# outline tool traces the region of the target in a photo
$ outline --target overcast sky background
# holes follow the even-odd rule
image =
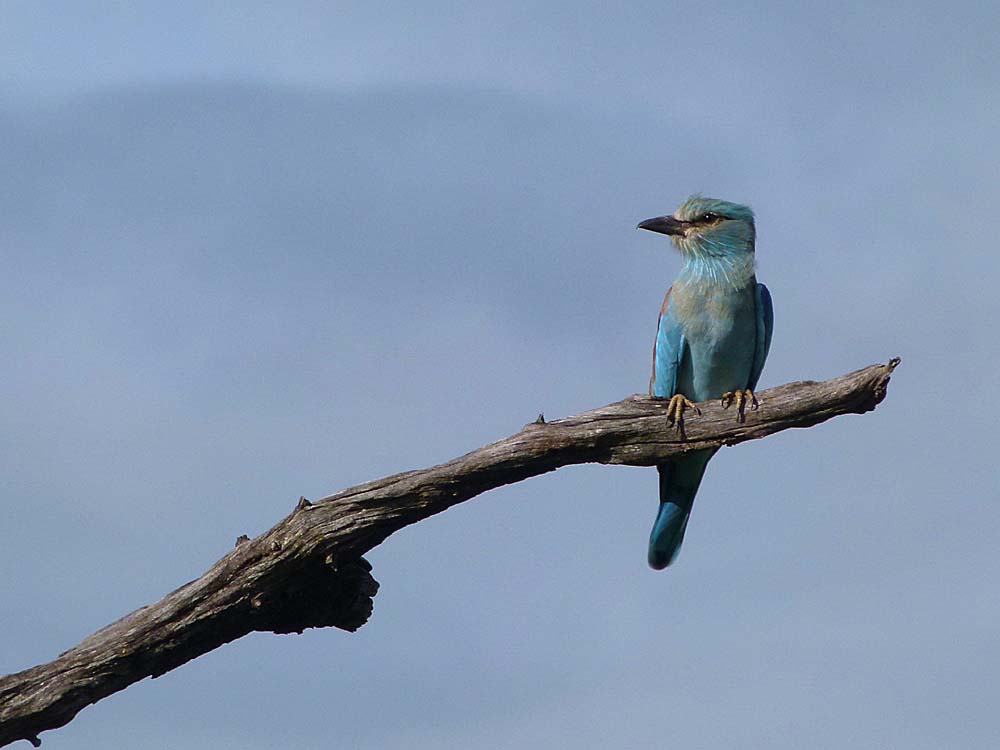
[[[539,413],[563,417],[646,389],[657,308],[681,263],[664,239],[633,230],[638,220],[670,211],[692,191],[751,204],[758,214],[758,274],[774,295],[776,334],[761,386],[837,375],[899,354],[904,360],[879,411],[722,451],[704,480],[678,565],[660,574],[646,568],[644,548],[657,505],[655,471],[591,466],[567,469],[488,494],[395,535],[369,555],[381,587],[372,621],[353,636],[333,629],[293,636],[253,635],[84,710],[68,727],[42,735],[46,748],[510,748],[543,747],[995,748],[1000,608],[996,450],[1000,105],[995,3],[805,3],[520,3],[489,9],[462,3],[55,3],[4,2],[0,38],[0,601],[0,674],[46,662],[93,631],[204,572],[242,533],[260,534],[289,511],[300,494],[314,498],[381,475],[437,463],[514,432]]]

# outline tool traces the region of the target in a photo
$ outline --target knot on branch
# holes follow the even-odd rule
[[[373,599],[380,586],[371,574],[372,566],[363,557],[344,562],[338,562],[336,567],[325,561],[319,562],[309,561],[292,576],[285,579],[278,585],[256,594],[251,599],[253,630],[278,634],[301,633],[307,628],[332,627],[354,632],[367,622],[373,610]]]

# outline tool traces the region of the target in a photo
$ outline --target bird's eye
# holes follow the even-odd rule
[[[720,218],[717,214],[709,212],[701,215],[698,220],[701,222],[711,222],[716,220]]]

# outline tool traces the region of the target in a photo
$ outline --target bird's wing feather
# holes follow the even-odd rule
[[[771,342],[773,329],[773,308],[770,293],[764,284],[758,283],[756,289],[756,318],[757,328],[755,352],[751,376],[748,386],[749,390],[755,390],[766,360]]]
[[[680,327],[673,315],[669,314],[670,289],[668,289],[659,316],[656,340],[654,346],[653,371],[650,383],[650,396],[668,398],[676,394],[677,376],[686,343]]]

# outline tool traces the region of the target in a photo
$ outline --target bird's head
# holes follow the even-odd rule
[[[699,195],[692,195],[671,215],[653,218],[640,222],[637,228],[669,235],[675,245],[685,256],[698,257],[729,256],[754,252],[755,230],[753,213],[749,207]]]

